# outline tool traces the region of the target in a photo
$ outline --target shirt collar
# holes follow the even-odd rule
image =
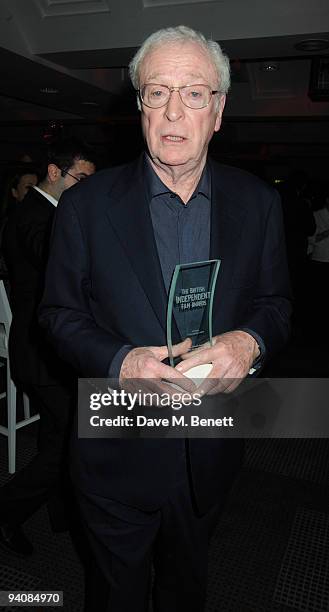
[[[58,201],[52,196],[37,186],[33,186],[34,189],[36,190],[50,202],[56,207],[57,207]]]
[[[144,154],[144,165],[145,179],[148,201],[150,202],[152,198],[160,195],[173,193],[160,179],[154,170],[150,162],[148,155]],[[211,200],[211,177],[209,165],[206,163],[197,186],[190,200],[200,194]]]

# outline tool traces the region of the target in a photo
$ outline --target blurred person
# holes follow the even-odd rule
[[[303,341],[308,330],[309,321],[309,303],[310,285],[308,243],[309,238],[314,233],[316,225],[312,209],[307,196],[307,175],[302,171],[296,171],[289,176],[286,182],[282,183],[279,189],[282,204],[289,271],[293,292],[294,299],[293,322],[293,330],[295,338]]]
[[[21,168],[17,169],[15,175],[9,179],[1,205],[0,224],[0,278],[5,280],[8,293],[10,294],[10,289],[8,281],[8,272],[3,253],[2,243],[4,230],[8,220],[9,215],[14,212],[16,206],[23,200],[29,189],[37,184],[38,180],[38,174],[35,168],[28,164],[24,164]]]
[[[18,202],[22,202],[22,201],[28,192],[31,187],[37,185],[38,181],[38,175],[30,171],[28,173],[26,170],[19,173],[21,174],[16,175],[12,183],[11,190],[12,195],[14,199]]]
[[[43,340],[36,313],[42,294],[51,228],[58,201],[63,192],[95,172],[95,166],[92,153],[87,147],[75,142],[63,142],[49,148],[46,173],[38,185],[33,185],[9,217],[4,231],[3,246],[11,287],[12,322],[9,339],[10,364],[12,376],[16,383],[27,392],[40,414],[38,437],[38,452],[31,462],[0,489],[0,544],[8,550],[24,556],[33,553],[33,546],[24,533],[22,525],[46,500],[54,531],[62,529],[65,522],[62,504],[62,494],[60,480],[71,410],[71,384],[70,373]],[[26,180],[24,186],[17,183],[13,195],[21,197],[27,185]]]
[[[327,288],[329,280],[329,186],[327,183],[323,188],[322,197],[317,198],[318,206],[320,200],[322,205],[314,211],[316,227],[314,234],[310,240],[311,260],[311,280],[312,284],[311,301],[312,299],[311,309],[313,314],[312,321],[313,334],[317,341],[317,344],[322,344],[327,348],[329,338],[328,323],[329,301]]]
[[[14,173],[9,176],[4,189],[4,194],[1,205],[1,220],[5,218],[11,209],[11,206],[17,202],[21,202],[27,193],[29,189],[37,184],[39,180],[39,170],[31,164],[26,163],[17,167]]]

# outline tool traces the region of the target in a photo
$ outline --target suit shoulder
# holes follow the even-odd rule
[[[244,196],[244,198],[257,196],[273,200],[274,197],[278,197],[277,191],[270,185],[260,178],[252,174],[245,170],[239,168],[218,163],[211,160],[211,166],[213,175],[222,188],[228,190],[229,194],[232,198]]]
[[[99,189],[104,189],[108,190],[109,187],[118,180],[121,175],[129,171],[131,164],[125,164],[116,166],[97,171],[96,173],[90,176],[80,184],[76,185],[76,188],[83,186],[87,186],[93,189],[96,187]]]
[[[54,205],[45,197],[35,189],[31,188],[22,202],[18,205],[17,210],[16,219],[18,223],[31,221],[35,219],[46,220],[54,215],[55,209]]]
[[[68,190],[61,196],[60,202],[69,200],[80,208],[86,206],[90,206],[91,198],[93,203],[93,207],[100,205],[104,201],[104,197],[112,190],[117,183],[127,184],[129,181],[129,177],[133,172],[135,164],[131,163],[113,167],[98,171],[93,175],[90,176]]]
[[[34,188],[30,188],[30,189],[19,206],[20,210],[27,207],[33,209],[40,210],[38,209],[47,210],[52,210],[53,204],[42,194]]]

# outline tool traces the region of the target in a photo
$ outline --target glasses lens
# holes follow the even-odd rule
[[[157,108],[162,106],[166,104],[169,98],[170,92],[169,88],[163,85],[151,84],[146,84],[141,91],[141,97],[144,104],[148,106],[153,108]]]
[[[181,98],[185,105],[191,108],[200,109],[205,107],[209,104],[211,97],[211,90],[205,85],[194,85],[182,87],[180,90]]]

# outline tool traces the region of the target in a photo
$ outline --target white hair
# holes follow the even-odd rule
[[[141,84],[139,80],[141,65],[146,55],[155,48],[168,43],[175,43],[194,42],[200,45],[208,54],[216,70],[218,77],[217,87],[222,94],[226,94],[230,86],[230,69],[229,58],[223,52],[219,44],[215,41],[206,39],[202,33],[186,26],[181,26],[165,28],[157,31],[148,37],[136,53],[129,65],[129,74],[134,87],[137,91]]]

